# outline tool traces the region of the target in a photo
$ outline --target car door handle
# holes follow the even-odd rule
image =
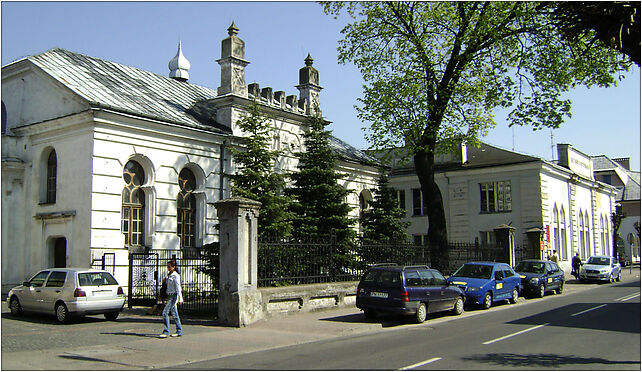
[[[40,290],[36,290],[36,293],[40,293],[41,291]]]
[[[56,293],[60,293],[62,291],[60,290],[56,290]]]
[[[426,295],[429,296],[430,294],[430,292],[426,292]]]

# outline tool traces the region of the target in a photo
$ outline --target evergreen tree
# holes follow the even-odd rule
[[[290,175],[294,185],[287,191],[295,200],[292,204],[292,210],[294,214],[293,227],[296,232],[302,236],[313,238],[327,237],[334,229],[336,236],[335,254],[333,258],[334,268],[340,270],[352,265],[348,253],[352,249],[356,234],[353,227],[356,220],[347,216],[352,208],[344,201],[350,192],[337,183],[342,176],[335,171],[336,156],[330,147],[330,132],[324,129],[325,122],[321,116],[311,116],[309,120],[309,131],[304,134],[304,143],[306,151],[296,154],[299,161],[298,171]]]
[[[262,203],[258,220],[259,234],[267,234],[272,236],[283,237],[290,235],[292,229],[291,222],[292,214],[289,210],[291,198],[283,194],[285,183],[285,176],[275,172],[274,165],[275,159],[283,153],[277,150],[271,150],[271,134],[270,119],[263,115],[258,104],[255,103],[248,107],[248,114],[236,123],[245,134],[245,147],[241,149],[231,148],[238,169],[237,173],[229,176],[232,182],[232,195],[256,200]]]
[[[389,185],[389,179],[382,169],[378,182],[378,189],[375,193],[374,199],[370,203],[371,208],[365,210],[360,217],[361,229],[364,242],[375,242],[378,244],[403,244],[407,243],[408,237],[407,229],[411,223],[403,220],[407,211],[399,207],[399,204],[396,190]]]

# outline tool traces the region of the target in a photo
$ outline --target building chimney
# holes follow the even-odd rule
[[[221,58],[217,61],[221,67],[221,85],[218,89],[218,95],[232,94],[246,98],[248,97],[248,89],[245,83],[245,67],[250,63],[244,59],[245,57],[244,49],[245,49],[244,41],[237,36],[239,30],[233,21],[231,25],[228,29],[228,37],[221,42]]]
[[[189,61],[185,58],[182,52],[182,48],[181,41],[179,41],[178,50],[174,58],[168,63],[168,67],[170,71],[169,77],[179,81],[186,82],[189,78],[189,70],[191,66]]]
[[[624,158],[616,158],[612,159],[613,161],[617,163],[621,166],[627,170],[630,170],[630,158],[628,157]]]
[[[305,66],[299,70],[299,83],[296,87],[299,91],[299,105],[301,108],[301,102],[307,100],[307,106],[305,109],[305,113],[310,115],[315,114],[321,115],[321,111],[319,101],[319,93],[323,88],[319,84],[319,72],[313,66],[312,68],[313,60],[309,53],[305,60]]]

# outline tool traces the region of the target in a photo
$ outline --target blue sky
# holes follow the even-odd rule
[[[365,124],[360,122],[353,107],[361,93],[362,80],[358,70],[351,65],[338,65],[336,48],[346,18],[334,19],[324,14],[321,6],[311,2],[47,2],[4,2],[2,6],[2,66],[24,57],[58,47],[167,75],[167,63],[175,55],[178,41],[182,40],[184,55],[191,61],[190,82],[216,89],[220,80],[220,70],[215,60],[220,58],[220,41],[227,36],[227,28],[233,20],[240,29],[239,36],[246,42],[246,59],[252,63],[246,68],[246,81],[297,95],[298,69],[303,67],[305,56],[310,53],[320,74],[320,82],[324,89],[321,93],[321,106],[325,117],[334,123],[329,127],[337,136],[359,148],[368,148],[361,129]],[[592,155],[604,154],[610,157],[631,157],[631,169],[640,170],[640,69],[635,65],[617,87],[606,89],[580,87],[567,94],[573,103],[573,117],[565,122],[561,128],[553,131],[553,142],[569,143],[584,153]],[[518,151],[551,160],[551,131],[534,131],[529,128],[509,128],[505,122],[506,112],[498,112],[496,116],[497,126],[482,140],[497,146]]]

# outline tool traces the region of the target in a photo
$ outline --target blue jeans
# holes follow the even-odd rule
[[[170,322],[169,317],[170,311],[174,318],[176,326],[176,333],[182,336],[182,327],[178,313],[177,308],[177,299],[178,299],[177,295],[168,295],[167,303],[162,313],[163,318],[164,322],[164,329],[163,334],[170,334]]]

